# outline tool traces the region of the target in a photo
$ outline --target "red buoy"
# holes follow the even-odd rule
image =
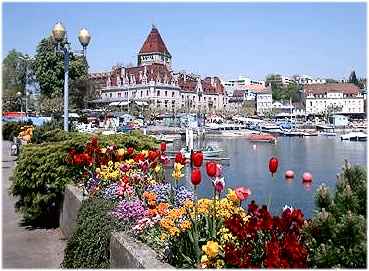
[[[272,157],[269,162],[269,170],[271,173],[273,177],[273,174],[277,171],[278,167],[278,159],[276,157]]]
[[[304,172],[302,178],[303,182],[306,182],[311,183],[313,180],[312,174],[308,172]]]
[[[295,173],[293,173],[295,172],[291,170],[287,170],[285,173],[285,177],[286,179],[290,179],[294,178]]]

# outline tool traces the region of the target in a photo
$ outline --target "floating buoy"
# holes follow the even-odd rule
[[[312,182],[313,178],[311,174],[312,173],[306,172],[305,172],[302,177],[303,182],[310,183]]]
[[[285,173],[285,177],[286,179],[290,179],[294,178],[295,173],[293,173],[295,172],[291,170],[287,170]]]

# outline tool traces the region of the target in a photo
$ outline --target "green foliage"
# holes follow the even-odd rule
[[[110,268],[110,254],[109,250],[111,233],[113,231],[120,231],[124,230],[124,226],[116,219],[110,216],[108,212],[112,209],[114,205],[112,201],[99,198],[94,198],[83,201],[77,220],[77,227],[71,238],[68,242],[65,250],[65,254],[62,266],[64,268]]]
[[[21,131],[21,127],[26,125],[30,125],[33,123],[31,122],[17,122],[11,121],[13,122],[3,122],[2,127],[2,132],[3,140],[13,140],[13,136],[18,136],[19,132]]]
[[[292,102],[296,102],[300,101],[299,92],[299,86],[296,84],[294,84],[290,83],[287,87],[283,87],[272,83],[272,92],[273,100],[286,101],[292,100]]]
[[[69,141],[65,141],[60,143],[37,145],[30,144],[23,146],[14,172],[14,180],[10,189],[10,193],[17,198],[16,209],[23,214],[25,222],[31,224],[44,224],[53,226],[58,224],[59,211],[62,200],[62,194],[66,184],[71,183],[74,177],[73,172],[65,162],[67,151],[75,142]]]
[[[54,98],[62,95],[64,80],[64,57],[62,53],[57,53],[56,51],[51,37],[48,37],[41,40],[37,47],[34,65],[34,71],[40,87],[41,94],[49,98]],[[88,66],[85,57],[81,57],[70,54],[70,63],[69,76],[71,81],[78,79],[87,78],[87,70]]]
[[[22,53],[17,51],[13,48],[8,54],[3,61],[2,65],[3,71],[2,84],[3,82],[3,94],[6,96],[15,96],[18,91],[24,92],[25,87],[27,82],[27,67],[29,66],[30,62],[27,55],[23,55]]]
[[[310,267],[317,268],[366,268],[366,262],[366,204],[367,182],[366,171],[364,168],[356,166],[352,167],[347,162],[337,181],[336,187],[336,191],[333,196],[329,189],[324,185],[319,188],[315,196],[316,202],[318,208],[317,212],[309,223],[305,226],[305,237],[310,250],[309,253],[309,261]]]

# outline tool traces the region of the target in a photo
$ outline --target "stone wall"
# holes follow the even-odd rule
[[[124,232],[113,232],[111,236],[110,245],[110,258],[111,268],[151,268],[149,269],[156,268],[161,269],[174,268],[171,266],[161,262],[156,258],[156,253],[151,248],[144,244],[127,236]],[[70,239],[75,229],[78,213],[84,198],[81,190],[79,190],[76,186],[68,185],[65,190],[64,197],[63,207],[60,218],[60,228],[66,239]]]
[[[64,197],[63,206],[60,216],[60,228],[64,236],[67,240],[70,239],[76,226],[76,222],[77,218],[82,202],[83,198],[83,194],[81,190],[77,187],[72,185],[67,185],[64,193]]]

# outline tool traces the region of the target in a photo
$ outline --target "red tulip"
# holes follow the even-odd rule
[[[192,156],[193,165],[196,167],[201,167],[203,160],[203,153],[200,151],[196,152],[194,152]]]
[[[185,164],[186,160],[185,156],[180,152],[178,152],[177,154],[176,152],[175,158],[175,162],[178,163],[182,164],[183,165]]]
[[[132,147],[128,147],[127,150],[128,155],[129,155],[133,154],[134,150],[134,148]]]
[[[154,161],[156,159],[157,155],[155,151],[150,150],[148,154],[148,157],[150,161]]]
[[[240,188],[236,188],[235,191],[236,194],[238,199],[241,201],[242,201],[248,198],[251,194],[251,190],[248,188],[242,187],[238,187]]]
[[[192,184],[195,185],[199,185],[201,182],[201,171],[197,168],[196,168],[192,170],[191,179]]]
[[[274,157],[272,157],[269,162],[269,170],[272,174],[273,177],[273,174],[277,171],[278,167],[278,159]]]
[[[217,164],[214,162],[207,162],[206,165],[206,170],[209,177],[215,177],[217,172]]]
[[[163,142],[160,144],[160,148],[161,152],[165,152],[166,150],[166,144],[167,143]]]

